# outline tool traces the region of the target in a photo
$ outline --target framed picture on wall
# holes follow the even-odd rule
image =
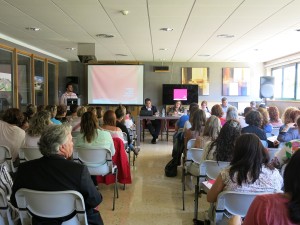
[[[222,69],[222,95],[225,96],[249,96],[250,94],[250,68],[233,68],[227,67]]]
[[[209,95],[209,72],[208,68],[199,68],[187,67],[183,67],[182,70],[182,84],[197,84],[199,88],[199,95]]]

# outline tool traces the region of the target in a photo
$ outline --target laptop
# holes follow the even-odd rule
[[[147,110],[140,110],[140,116],[153,116],[153,111],[150,110],[150,111],[146,109]]]

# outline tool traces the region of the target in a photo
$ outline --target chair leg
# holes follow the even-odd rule
[[[182,198],[183,210],[185,210],[185,198],[184,194],[185,188],[185,170],[183,165],[182,174]]]
[[[195,186],[195,194],[194,205],[195,203],[194,208],[194,219],[198,220],[197,219],[198,215],[198,205],[199,189],[199,176],[197,176],[197,180]]]
[[[113,204],[113,209],[112,209],[114,212],[115,208],[115,202],[116,194],[118,199],[118,185],[117,187],[118,183],[117,185],[118,177],[117,179],[118,173],[118,169],[116,169],[115,172],[115,180],[114,189]]]
[[[123,185],[123,190],[127,189],[126,188],[126,184]]]
[[[131,157],[131,153],[130,155],[131,149],[129,147],[128,152],[128,157],[129,164],[130,166]]]

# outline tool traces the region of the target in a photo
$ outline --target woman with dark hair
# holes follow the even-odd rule
[[[265,131],[260,128],[260,127],[262,123],[262,115],[259,113],[261,112],[255,111],[254,110],[247,113],[247,114],[245,118],[246,123],[250,126],[248,126],[243,128],[242,129],[241,133],[252,133],[257,135],[261,140],[265,140],[266,141],[267,139]]]
[[[270,106],[268,109],[269,116],[270,120],[270,124],[271,123],[273,127],[281,127],[283,125],[282,121],[279,116],[279,111],[277,107],[275,106]]]
[[[68,122],[68,120],[66,116],[67,114],[67,106],[65,105],[61,105],[57,106],[57,113],[55,119],[61,122],[62,123]]]
[[[116,137],[120,138],[124,143],[124,136],[122,130],[118,127],[116,125],[116,121],[117,121],[115,112],[111,110],[107,110],[104,114],[103,119],[103,124],[101,128],[102,130],[107,131],[110,133],[113,138]]]
[[[217,104],[213,106],[211,110],[211,115],[214,115],[219,118],[222,126],[226,123],[226,119],[224,118],[223,117],[224,113],[221,105]]]
[[[207,201],[213,203],[217,201],[218,194],[224,191],[251,192],[273,192],[281,190],[283,181],[277,169],[268,164],[269,160],[269,155],[263,146],[259,138],[254,134],[242,134],[236,141],[233,153],[233,156],[229,166],[223,169],[210,190],[207,195]]]
[[[81,120],[81,124],[80,133],[81,134],[77,135],[76,140],[75,147],[90,148],[102,147],[105,148],[109,149],[111,151],[112,157],[115,153],[115,149],[113,141],[111,136],[109,132],[99,129],[98,122],[96,115],[92,112],[86,112],[82,115]]]
[[[291,158],[290,162],[286,166],[284,174],[284,194],[280,193],[276,194],[260,195],[255,198],[250,207],[244,221],[243,225],[257,225],[261,224],[268,225],[278,225],[276,224],[293,225],[300,224],[300,189],[299,191],[300,183],[300,175],[298,171],[300,171],[300,151],[296,151]]]
[[[181,102],[180,100],[176,100],[173,106],[169,108],[168,113],[168,115],[173,116],[174,116],[184,113],[184,107],[183,107]]]
[[[213,141],[208,143],[205,147],[202,156],[202,161],[207,160],[225,161],[227,162],[231,161],[236,140],[240,135],[241,133],[241,127],[238,121],[236,120],[230,120],[225,123],[223,127],[221,128],[220,133],[217,138]]]
[[[45,110],[49,111],[51,115],[51,121],[53,124],[60,125],[62,124],[59,120],[55,119],[55,118],[57,114],[57,106],[55,105],[47,105],[45,108]]]

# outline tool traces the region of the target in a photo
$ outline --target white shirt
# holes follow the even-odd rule
[[[60,102],[60,104],[67,105],[67,99],[76,99],[78,98],[76,94],[73,92],[67,93],[69,92],[65,92],[61,97]],[[68,105],[68,109],[69,111],[69,107]]]

